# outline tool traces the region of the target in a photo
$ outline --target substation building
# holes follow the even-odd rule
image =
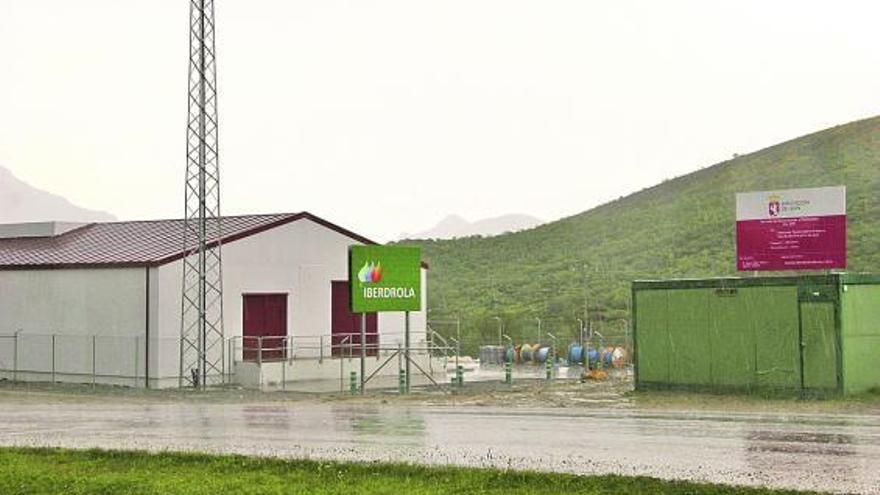
[[[804,276],[637,281],[633,283],[633,307],[636,389],[674,388],[751,391],[784,391],[812,395],[854,394],[880,388],[880,276],[834,273]]]
[[[184,227],[182,219],[80,224],[54,222],[0,225],[0,379],[110,384],[157,388],[178,387],[181,383],[181,295]],[[209,239],[211,244],[221,243],[223,263],[224,382],[249,386],[333,380],[347,387],[350,371],[359,371],[361,316],[349,311],[348,254],[350,245],[375,244],[368,239],[314,215],[301,213],[231,216],[222,218],[222,236]],[[367,373],[373,373],[385,361],[381,358],[403,341],[405,318],[403,313],[378,313],[366,317]],[[422,265],[422,311],[409,313],[414,358],[428,373],[439,365],[427,353],[425,298],[427,293],[427,265]],[[379,372],[396,376],[399,370],[392,363]]]

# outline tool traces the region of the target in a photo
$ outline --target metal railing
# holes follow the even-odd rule
[[[17,330],[9,333],[0,333],[0,380],[79,383],[84,384],[108,384],[138,387],[167,386],[174,387],[179,381],[179,338],[152,338],[148,341],[143,335],[73,335],[57,332],[37,332]],[[295,360],[324,362],[328,359],[351,361],[361,356],[360,333],[328,333],[322,335],[274,337],[229,337],[221,348],[214,351],[222,354],[227,365],[224,374],[212,377],[211,384],[216,385],[234,382],[235,364],[246,361],[261,364],[282,361],[291,362]],[[368,334],[364,347],[369,359],[384,359],[397,352],[404,341],[403,333]],[[448,356],[456,350],[447,343],[441,346],[431,344],[423,333],[415,333],[416,340],[410,348],[411,352],[419,355]],[[344,367],[340,361],[340,381],[345,383]]]
[[[250,362],[260,368],[271,363],[280,363],[280,386],[283,391],[288,380],[287,367],[297,361],[316,361],[320,364],[327,359],[338,359],[340,367],[340,392],[345,390],[345,369],[344,362],[361,359],[362,349],[366,358],[380,362],[369,374],[362,377],[364,383],[368,382],[396,357],[400,361],[407,358],[403,346],[403,334],[388,333],[376,334],[367,334],[367,340],[362,348],[360,341],[361,333],[334,333],[330,334],[308,336],[246,337],[237,336],[229,339],[230,348],[229,353],[235,363]],[[456,352],[455,348],[448,345],[438,346],[425,338],[409,348],[410,353],[421,356],[449,356],[450,352]],[[428,359],[428,370],[423,369],[417,364],[413,364],[416,368],[436,384],[432,376],[434,372],[432,359]]]
[[[361,348],[361,333],[333,333],[329,334],[297,336],[236,336],[228,339],[228,344],[233,346],[230,354],[235,362],[245,361],[258,363],[288,360],[316,360],[320,362],[328,358],[358,358]],[[365,349],[369,358],[379,358],[381,353],[394,351],[405,341],[403,333],[374,333],[366,335]],[[429,339],[423,339],[410,346],[412,350],[441,353],[445,357],[456,350],[444,338],[443,345],[432,344]]]

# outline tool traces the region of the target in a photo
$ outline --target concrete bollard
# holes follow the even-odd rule
[[[552,380],[553,376],[553,364],[549,358],[548,358],[546,362],[545,361],[546,375],[546,380]]]
[[[404,369],[400,369],[399,372],[399,391],[400,395],[405,395],[406,393],[406,388],[407,382],[406,377],[406,373]]]
[[[351,370],[350,375],[350,393],[353,394],[357,394],[358,392],[358,387],[357,372]]]
[[[512,384],[512,365],[509,361],[505,363],[505,383],[508,384]]]
[[[458,365],[456,369],[456,378],[457,384],[459,387],[463,387],[464,381],[464,372],[463,367],[462,365]]]

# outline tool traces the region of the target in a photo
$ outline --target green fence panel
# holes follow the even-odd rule
[[[710,344],[712,351],[711,373],[713,385],[723,386],[748,387],[756,384],[756,349],[754,315],[749,312],[750,302],[755,296],[754,289],[742,289],[738,290],[716,290],[714,295],[709,298],[710,316]]]
[[[796,390],[800,388],[800,359],[798,317],[798,299],[796,286],[779,286],[775,287],[757,287],[750,290],[746,315],[753,326],[755,335],[755,372],[757,385],[763,388],[771,388]]]
[[[837,370],[837,334],[835,326],[835,304],[831,302],[800,302],[801,318],[801,336],[803,344],[803,385],[805,389],[834,390],[838,387]]]
[[[637,345],[637,367],[638,373],[637,380],[641,383],[647,382],[662,383],[668,383],[669,377],[669,346],[667,320],[667,295],[665,290],[645,290],[636,292],[636,308],[638,321],[636,329]]]
[[[714,289],[678,289],[667,291],[669,320],[668,322],[670,354],[669,358],[670,382],[676,384],[691,384],[702,385],[711,383],[710,367],[711,353],[709,334],[709,297],[714,295]]]
[[[864,392],[874,388],[880,388],[880,285],[850,285],[845,287],[842,299],[842,344],[844,392],[848,394]]]

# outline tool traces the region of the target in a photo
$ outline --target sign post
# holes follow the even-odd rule
[[[366,376],[366,313],[391,312],[404,312],[405,328],[403,355],[406,361],[405,390],[410,391],[410,311],[421,311],[421,249],[417,247],[366,245],[350,246],[349,257],[349,280],[351,291],[351,311],[361,315],[361,393],[365,392]]]
[[[742,271],[823,270],[847,267],[846,192],[844,186],[814,188],[740,193],[736,194],[736,224],[737,270]]]
[[[365,394],[366,373],[365,375],[366,368],[365,364],[366,360],[366,328],[367,320],[366,313],[362,313],[360,323],[360,376],[360,394]]]
[[[410,350],[411,346],[410,341],[410,312],[406,310],[405,315],[405,354],[406,392],[408,394],[411,388],[411,363]]]

